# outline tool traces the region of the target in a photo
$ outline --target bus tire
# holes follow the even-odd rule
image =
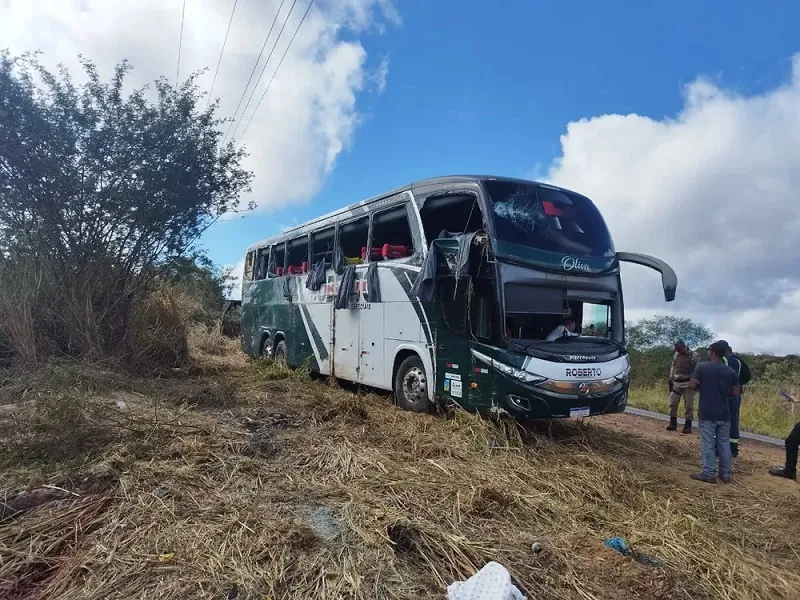
[[[403,361],[397,371],[394,383],[394,393],[397,404],[403,409],[419,413],[430,412],[432,408],[428,395],[428,380],[423,363],[418,356],[412,355]]]
[[[286,365],[287,363],[287,348],[286,344],[284,340],[280,340],[276,345],[273,353],[274,359],[276,363]]]

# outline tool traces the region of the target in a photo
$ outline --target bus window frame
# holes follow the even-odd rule
[[[256,268],[256,261],[258,254],[258,249],[254,250],[247,251],[245,262],[243,274],[243,281],[253,281],[255,276]],[[248,274],[248,265],[249,267],[249,277]]]
[[[286,240],[278,243],[272,244],[269,248],[268,262],[268,266],[272,258],[273,253],[275,253],[278,246],[283,245],[283,265],[275,264],[276,268],[281,267],[283,268],[283,275],[280,275],[267,273],[267,278],[271,278],[278,277],[285,275],[287,259],[288,259],[287,246]]]
[[[425,222],[423,211],[426,203],[446,196],[471,196],[476,198],[478,207],[481,212],[483,230],[491,237],[494,233],[492,220],[487,218],[488,197],[482,185],[477,182],[467,184],[460,184],[456,186],[448,185],[439,185],[420,191],[416,200],[419,221],[418,226],[422,228],[419,234],[423,242],[423,245],[426,249],[435,238],[427,239],[425,232]]]
[[[361,214],[350,219],[341,221],[336,223],[335,243],[334,248],[341,250],[343,255],[347,258],[344,254],[344,249],[340,246],[341,234],[341,227],[353,223],[355,223],[366,218],[368,223],[367,230],[367,237],[365,245],[367,249],[369,253],[369,245],[371,241],[372,219],[372,213],[371,211],[366,214]],[[368,261],[364,261],[363,264],[367,264]],[[358,257],[361,258],[360,251]]]
[[[420,255],[421,251],[421,241],[415,231],[414,223],[417,216],[413,214],[413,208],[409,199],[405,199],[393,205],[381,207],[370,211],[369,220],[369,231],[367,249],[367,259],[364,263],[370,263],[369,258],[372,250],[374,230],[374,220],[375,216],[404,207],[405,209],[407,222],[412,244],[412,252],[405,257],[389,259],[384,262],[406,263],[410,262]]]
[[[311,255],[311,235],[310,232],[305,234],[289,238],[285,242],[285,264],[284,269],[288,269],[288,260],[289,244],[303,239],[305,237],[306,251],[305,261],[307,265],[307,270],[311,271],[311,265],[310,261]],[[299,274],[294,274],[294,276],[299,276],[307,273],[301,273]]]
[[[328,230],[333,230],[333,235],[331,243],[332,247],[330,250],[326,250],[323,256],[323,260],[326,266],[326,270],[332,268],[334,252],[337,246],[337,224],[333,223],[318,228],[308,232],[309,240],[309,272],[316,265],[315,257],[317,253],[315,246],[317,242],[316,237],[318,233]],[[324,257],[329,255],[328,260]]]

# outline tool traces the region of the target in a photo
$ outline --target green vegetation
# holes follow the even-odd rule
[[[790,404],[780,396],[780,391],[789,391],[800,388],[800,357],[792,355],[780,357],[736,352],[750,367],[753,379],[745,388],[742,401],[740,423],[743,430],[781,438],[785,437],[800,417],[800,407],[793,412]],[[631,349],[632,375],[632,385],[629,401],[630,406],[668,414],[668,398],[667,379],[673,354],[672,348],[663,344],[652,345],[641,343]],[[684,318],[681,322],[683,333],[675,333],[674,338],[698,339],[699,333],[707,329]],[[639,332],[657,329],[650,325],[640,329],[638,323],[628,327]],[[704,360],[707,352],[705,348],[698,348],[700,355]],[[651,323],[661,322],[662,316],[647,321]],[[698,334],[693,337],[685,333],[692,331]],[[703,337],[706,342],[711,338]]]
[[[239,208],[239,195],[248,189],[253,175],[239,166],[246,153],[232,144],[222,145],[221,120],[215,117],[216,104],[205,105],[194,75],[176,87],[161,78],[151,88],[127,90],[126,77],[131,68],[126,61],[117,66],[109,82],[101,81],[95,65],[84,58],[80,85],[63,67],[54,75],[38,63],[36,55],[12,57],[6,52],[0,53],[0,353],[11,354],[17,362],[33,365],[61,356],[107,360],[141,370],[178,365],[187,357],[183,314],[201,321],[224,287],[224,275],[197,261],[196,240],[218,218]]]
[[[784,438],[800,418],[800,408],[781,398],[778,393],[783,387],[765,382],[760,382],[746,388],[742,400],[740,418],[740,426],[742,430],[780,438]],[[628,405],[664,414],[668,414],[668,395],[666,382],[660,386],[640,386],[631,388]],[[682,418],[683,405],[681,404],[678,415]],[[795,406],[794,412],[791,407]]]

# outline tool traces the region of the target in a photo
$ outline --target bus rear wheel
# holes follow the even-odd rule
[[[394,391],[397,404],[406,410],[421,413],[431,411],[432,405],[428,396],[428,382],[423,363],[418,356],[410,356],[403,361],[397,371],[394,383]]]

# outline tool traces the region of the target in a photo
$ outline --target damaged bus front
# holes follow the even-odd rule
[[[528,181],[481,177],[472,195],[475,210],[481,212],[483,229],[464,234],[442,231],[432,243],[413,291],[434,321],[437,396],[458,402],[466,408],[506,412],[518,418],[580,417],[623,411],[626,405],[631,364],[625,346],[623,298],[619,262],[632,262],[660,271],[666,302],[674,299],[677,282],[674,272],[664,261],[645,255],[615,252],[610,233],[598,209],[588,198],[570,191]]]

